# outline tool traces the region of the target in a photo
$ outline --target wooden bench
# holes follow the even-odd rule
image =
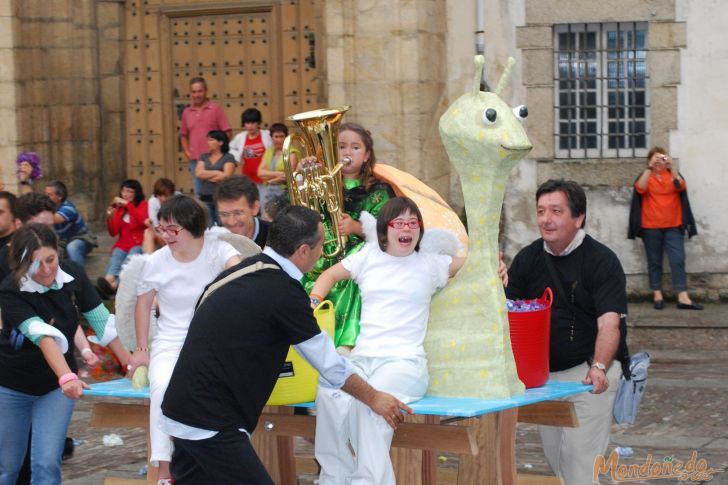
[[[446,482],[461,485],[552,485],[562,482],[554,477],[516,475],[515,446],[516,424],[522,422],[570,427],[578,426],[572,403],[553,400],[589,391],[591,386],[568,382],[551,382],[541,388],[527,390],[525,394],[508,400],[485,400],[462,398],[437,398],[428,396],[411,405],[416,414],[407,417],[394,434],[391,454],[398,483],[432,485],[438,483],[436,460],[438,451],[459,454],[459,467]],[[302,466],[311,469],[311,465],[295,460],[292,437],[315,438],[315,416],[294,415],[291,406],[265,407],[253,437],[253,444],[274,481],[279,485],[296,485],[296,470]],[[148,428],[148,402],[138,404],[127,404],[100,402],[94,404],[90,426],[141,427]],[[148,398],[148,391],[126,392],[132,389],[128,380],[121,379],[107,383],[94,384],[86,394],[92,396]],[[106,484],[133,483],[116,481],[107,478]],[[148,479],[154,477],[151,466]],[[312,407],[312,402],[302,406]]]

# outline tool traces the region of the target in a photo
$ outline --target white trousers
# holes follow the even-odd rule
[[[394,431],[382,417],[372,411],[369,407],[343,391],[319,386],[316,399],[317,415],[315,446],[315,456],[321,466],[319,485],[395,485],[395,478],[389,452]],[[388,358],[371,358],[353,357],[352,362],[357,373],[377,390],[390,393],[406,404],[420,399],[425,395],[428,383],[427,362],[425,358],[400,359]]]
[[[152,346],[149,369],[150,393],[150,435],[151,455],[150,460],[154,466],[159,466],[158,461],[165,461],[170,462],[173,450],[173,444],[170,436],[162,432],[159,428],[159,422],[162,415],[161,405],[174,368],[179,356],[182,346],[181,344],[162,343],[155,341]]]
[[[610,385],[607,390],[601,394],[583,393],[562,399],[574,403],[578,424],[578,428],[566,428],[550,426],[538,426],[546,458],[555,475],[562,477],[565,485],[577,485],[598,484],[600,480],[593,481],[593,470],[595,458],[607,450],[613,413],[613,406],[621,375],[621,363],[614,361],[606,374]],[[586,362],[572,368],[562,371],[550,373],[549,379],[559,381],[581,381],[586,377],[589,367]]]

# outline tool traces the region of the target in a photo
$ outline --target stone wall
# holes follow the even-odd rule
[[[0,94],[0,117],[3,121],[0,125],[0,182],[6,189],[16,193],[15,161],[17,154],[16,97],[16,86],[15,82],[16,72],[13,48],[15,43],[14,34],[17,29],[18,22],[13,15],[13,0],[0,0]]]
[[[113,1],[78,0],[72,1],[18,0],[10,4],[13,25],[15,80],[16,151],[35,151],[41,156],[45,180],[60,179],[68,185],[72,198],[89,219],[97,219],[108,198],[110,186],[116,186],[124,174],[122,137],[123,131],[123,110],[121,84],[120,45],[123,2]]]
[[[445,0],[416,0],[405,2],[392,2],[384,0],[326,0],[324,18],[326,33],[326,74],[329,106],[350,104],[352,108],[345,120],[360,122],[374,134],[377,158],[413,174],[422,179],[447,198],[450,190],[450,167],[439,138],[438,121],[447,106],[447,62],[446,47],[447,21]]]

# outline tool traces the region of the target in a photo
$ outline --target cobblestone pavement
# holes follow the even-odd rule
[[[632,448],[633,456],[620,458],[620,465],[642,465],[651,454],[653,462],[669,459],[687,461],[694,450],[712,468],[728,468],[728,374],[725,365],[728,354],[728,319],[724,316],[728,307],[724,304],[708,304],[703,312],[679,311],[672,306],[658,313],[647,303],[630,304],[630,351],[646,350],[652,354],[652,364],[646,393],[635,425],[614,427],[609,451],[618,446]],[[64,485],[100,485],[107,476],[139,478],[138,472],[145,464],[146,454],[144,432],[140,429],[94,429],[88,427],[91,406],[90,399],[84,399],[76,407],[69,435],[80,441],[73,458],[63,463]],[[520,473],[551,474],[543,456],[535,426],[520,424],[517,436],[517,461]],[[711,481],[687,482],[670,479],[630,481],[637,484],[707,483],[711,485],[728,484],[728,473],[717,473]],[[124,445],[116,447],[105,447],[102,443],[103,435],[115,433],[122,437]],[[457,457],[444,456],[438,464],[443,469],[455,468]],[[300,439],[297,444],[298,453],[311,456],[311,445]],[[298,477],[301,485],[313,485],[314,475],[303,474]],[[98,276],[103,269],[101,262],[91,263],[89,273]],[[602,484],[618,483],[602,474]],[[93,263],[99,272],[93,274]]]

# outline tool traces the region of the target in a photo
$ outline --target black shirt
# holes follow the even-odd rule
[[[267,241],[268,234],[269,228],[270,223],[269,222],[259,218],[257,218],[258,222],[258,233],[254,241],[261,249],[265,248]]]
[[[0,248],[4,248],[8,243],[12,237],[14,233],[12,233],[6,236],[0,237]]]
[[[17,391],[32,395],[42,395],[58,388],[57,377],[48,365],[39,347],[26,338],[19,350],[13,350],[9,338],[11,329],[18,327],[24,321],[34,316],[38,316],[47,323],[53,322],[53,326],[62,332],[68,342],[68,351],[64,354],[67,364],[74,373],[78,369],[73,353],[74,343],[73,338],[79,323],[79,311],[86,312],[92,310],[102,303],[96,291],[80,266],[72,262],[61,262],[61,268],[75,279],[71,282],[64,284],[62,288],[41,293],[20,291],[11,272],[0,285],[0,307],[2,311],[3,329],[0,333],[0,385]]]
[[[264,269],[235,279],[213,292],[197,310],[191,322],[188,333],[163,400],[162,409],[164,415],[188,426],[217,431],[243,428],[252,434],[262,410],[273,389],[290,346],[303,342],[321,333],[310,308],[309,298],[300,283],[282,270]],[[274,259],[260,253],[219,274],[215,281],[258,261],[275,264]]]
[[[531,299],[541,297],[546,287],[551,287],[554,295],[551,318],[550,353],[550,368],[552,372],[568,369],[589,360],[593,357],[597,333],[597,318],[608,312],[627,313],[626,279],[618,258],[610,249],[587,235],[581,245],[569,255],[561,257],[552,256],[544,251],[542,239],[536,240],[517,254],[508,272],[509,282],[506,292],[508,299]],[[567,295],[559,294],[558,286],[553,283],[544,259],[549,257]],[[573,300],[573,305],[569,305],[565,299]]]

